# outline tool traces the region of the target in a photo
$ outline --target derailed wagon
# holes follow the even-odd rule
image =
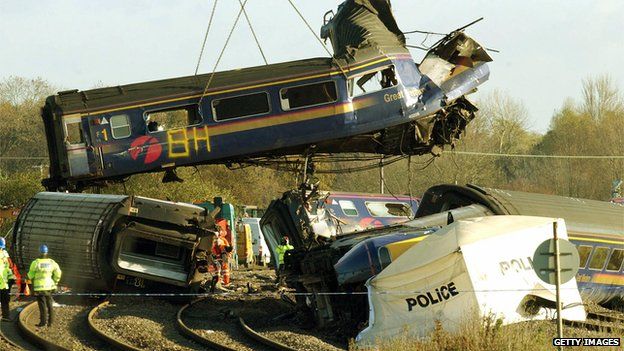
[[[189,204],[164,201],[137,196],[94,194],[75,194],[42,192],[35,195],[23,208],[17,220],[11,235],[11,255],[22,271],[27,269],[30,262],[38,256],[38,246],[43,243],[47,244],[51,254],[63,269],[63,284],[77,291],[107,291],[120,290],[126,287],[143,289],[147,291],[159,291],[188,289],[197,263],[196,254],[201,250],[210,251],[215,234],[209,229],[211,218],[205,209]]]
[[[298,301],[302,309],[309,311],[318,325],[325,326],[348,320],[355,331],[368,322],[368,303],[366,281],[381,272],[411,247],[422,241],[425,237],[457,220],[491,216],[508,215],[537,216],[555,218],[561,218],[565,221],[570,241],[577,246],[580,256],[580,269],[576,278],[583,300],[604,303],[620,299],[624,291],[623,268],[624,246],[624,207],[614,203],[549,195],[491,189],[473,186],[441,185],[431,188],[425,193],[414,220],[388,227],[340,235],[340,224],[328,216],[319,216],[320,211],[312,204],[319,203],[314,199],[308,199],[306,205],[303,196],[291,193],[272,203],[261,222],[263,233],[267,236],[269,245],[282,235],[290,236],[295,249],[287,252],[285,259],[287,281],[290,286],[307,295],[300,295]],[[332,228],[336,235],[329,238],[315,233],[314,228]],[[514,250],[514,243],[510,241],[504,249]],[[509,260],[510,267],[514,269],[519,262]],[[312,225],[320,221],[325,225]],[[524,265],[531,268],[529,262]]]

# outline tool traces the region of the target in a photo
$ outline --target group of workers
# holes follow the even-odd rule
[[[30,285],[33,292],[36,297],[40,314],[40,322],[37,327],[51,326],[54,319],[53,303],[52,294],[56,291],[62,272],[58,264],[52,259],[48,257],[48,247],[43,243],[39,248],[40,257],[36,259],[31,263],[27,276],[28,278],[25,283]],[[14,282],[18,282],[18,292],[25,292],[27,288],[23,283],[18,269],[11,259],[6,249],[6,242],[4,238],[0,236],[0,303],[3,321],[10,321],[10,289]]]
[[[3,321],[10,321],[10,293],[11,287],[14,283],[18,283],[18,293],[27,293],[29,287],[36,297],[40,314],[40,322],[37,327],[52,326],[54,315],[52,294],[56,291],[62,272],[58,264],[52,259],[48,257],[48,247],[43,243],[39,248],[40,257],[31,262],[27,275],[28,279],[23,282],[17,267],[12,261],[6,249],[6,240],[0,236],[0,303]],[[230,282],[229,264],[232,247],[226,238],[228,229],[226,225],[217,224],[219,233],[210,250],[201,251],[198,261],[203,263],[198,264],[197,271],[200,275],[204,276],[212,274],[211,283],[213,292],[216,285],[221,290],[223,285],[227,286]],[[284,265],[284,256],[286,251],[294,249],[286,235],[276,248],[278,256],[278,263],[277,272],[278,282],[283,279]],[[197,280],[198,285],[205,285],[206,279],[202,281]]]
[[[198,294],[203,290],[213,292],[216,290],[227,291],[227,288],[230,283],[230,264],[233,248],[228,240],[231,233],[226,220],[221,219],[216,221],[215,225],[216,233],[212,230],[207,230],[200,242],[195,253],[194,262],[195,262],[194,271],[190,284],[190,289],[191,293]],[[276,246],[277,256],[277,277],[276,282],[279,286],[284,284],[284,257],[286,252],[295,248],[289,242],[288,236],[284,236],[279,245]],[[211,232],[214,236],[210,236]]]

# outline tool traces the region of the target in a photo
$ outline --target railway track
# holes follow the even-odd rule
[[[206,299],[202,299],[183,306],[177,313],[176,322],[176,327],[181,334],[197,342],[214,350],[225,351],[230,351],[247,349],[258,350],[297,351],[297,349],[284,344],[271,338],[266,337],[252,329],[245,321],[243,317],[237,317],[227,312],[224,313],[226,322],[217,323],[221,330],[207,329],[211,332],[201,332],[196,328],[192,328],[187,325],[184,320],[186,311],[193,306],[199,303],[206,301]],[[186,318],[195,318],[190,313],[186,313]],[[220,335],[227,329],[227,336]],[[199,318],[206,318],[203,315]]]
[[[563,320],[564,325],[572,327],[585,329],[590,331],[606,333],[618,335],[624,335],[624,318],[603,313],[595,313],[591,312],[587,314],[587,320],[582,322],[576,321]]]
[[[624,317],[617,315],[616,315],[612,313],[610,314],[606,312],[594,313],[596,312],[591,312],[587,313],[587,318],[603,321],[617,323],[622,323],[623,326],[624,324]]]
[[[87,319],[88,328],[101,340],[107,344],[107,349],[130,350],[150,350],[154,351],[175,349],[181,351],[190,351],[201,349],[201,346],[181,335],[175,328],[175,319],[179,306],[162,300],[148,298],[130,299],[126,298],[120,299],[114,299],[102,302],[90,310]]]
[[[29,340],[25,338],[18,325],[18,315],[25,305],[30,302],[18,301],[14,301],[11,305],[10,315],[14,317],[12,321],[0,321],[0,350],[14,350],[37,351],[40,349],[32,344]]]
[[[22,350],[22,348],[15,343],[11,338],[7,337],[2,329],[1,325],[0,327],[0,349],[5,350]],[[0,322],[1,323],[7,323],[5,322]]]
[[[61,350],[88,351],[105,350],[109,349],[106,344],[100,341],[89,329],[86,322],[88,313],[95,302],[91,299],[79,298],[69,298],[60,296],[56,298],[62,303],[55,306],[55,318],[53,326],[49,327],[37,327],[35,324],[39,322],[38,307],[36,301],[24,307],[17,319],[17,327],[22,337],[29,343],[37,346],[46,350]],[[33,348],[27,348],[28,351],[33,350]]]
[[[58,343],[41,336],[41,334],[30,320],[34,317],[36,311],[38,311],[38,307],[36,301],[26,305],[19,315],[18,320],[18,327],[27,340],[47,351],[71,351],[70,349]]]
[[[104,301],[93,308],[89,313],[87,318],[87,322],[91,331],[99,338],[106,343],[116,348],[121,350],[132,351],[141,351],[142,349],[136,347],[118,338],[109,335],[100,329],[97,325],[94,320],[99,311],[109,305],[109,301]]]

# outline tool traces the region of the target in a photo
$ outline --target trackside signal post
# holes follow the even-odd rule
[[[557,338],[563,338],[562,329],[563,326],[561,313],[562,309],[561,303],[560,284],[565,283],[574,278],[579,268],[579,255],[575,246],[567,240],[559,240],[557,228],[559,224],[555,220],[553,223],[553,239],[547,240],[540,244],[535,252],[533,260],[533,266],[535,271],[540,279],[549,284],[554,284],[556,288],[557,331]],[[561,351],[561,345],[557,348]]]

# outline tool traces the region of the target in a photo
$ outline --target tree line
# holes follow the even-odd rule
[[[624,129],[624,103],[617,87],[609,76],[599,76],[583,80],[581,100],[565,100],[552,117],[546,134],[539,134],[529,130],[527,109],[520,101],[507,94],[495,92],[481,98],[476,103],[480,110],[452,152],[445,152],[437,158],[430,155],[414,156],[384,167],[385,192],[419,196],[430,186],[443,183],[463,184],[470,183],[483,186],[602,200],[609,199],[612,181],[624,177],[624,158],[589,159],[569,158],[528,158],[493,156],[485,154],[586,156],[591,155],[623,156],[624,152],[621,136]],[[0,82],[0,206],[19,207],[42,188],[39,181],[47,175],[47,151],[40,109],[46,97],[58,90],[46,80],[9,77]],[[266,168],[250,167],[238,170],[229,170],[224,165],[180,169],[177,174],[186,181],[179,183],[160,185],[161,174],[146,174],[133,176],[128,182],[103,189],[107,193],[133,194],[169,200],[190,202],[210,200],[215,196],[221,196],[230,203],[265,206],[284,191],[296,187],[298,180],[295,174]],[[380,192],[380,174],[378,168],[366,171],[318,176],[323,190],[365,192]],[[346,164],[337,162],[322,166],[334,169],[347,168]],[[460,152],[476,152],[479,154],[464,154]]]

